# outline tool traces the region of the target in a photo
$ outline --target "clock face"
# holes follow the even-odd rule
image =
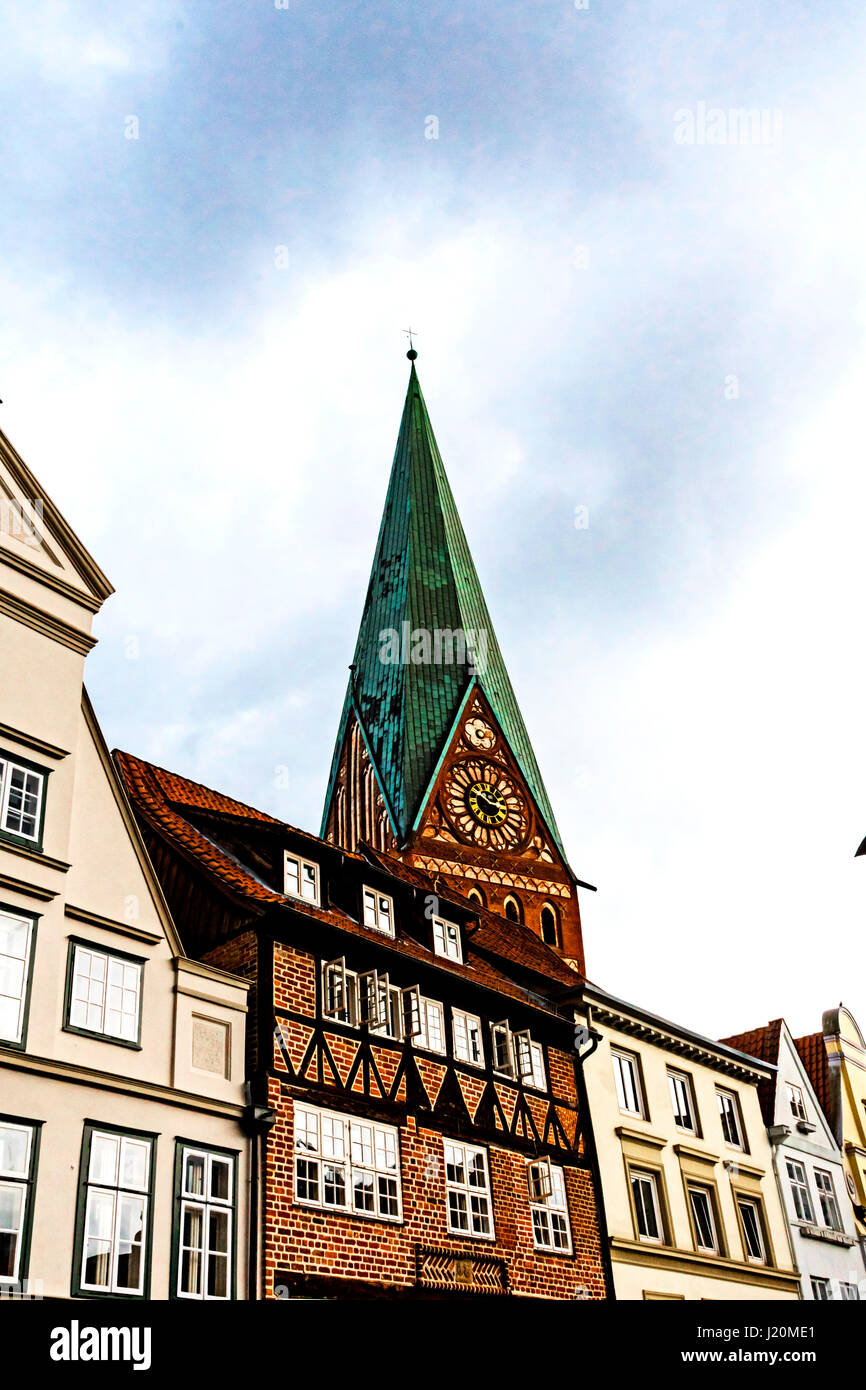
[[[508,851],[518,846],[527,836],[529,821],[524,799],[507,770],[496,763],[474,757],[459,761],[453,768],[445,788],[444,803],[447,815],[462,840],[487,849]]]
[[[508,811],[507,804],[503,796],[494,784],[488,781],[477,781],[468,788],[466,795],[466,801],[470,811],[482,825],[499,825],[506,819]]]

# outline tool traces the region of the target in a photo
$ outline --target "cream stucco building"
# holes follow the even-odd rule
[[[772,1075],[771,1066],[634,1007],[591,985],[584,986],[575,1019],[595,1036],[596,1050],[585,1058],[583,1071],[601,1180],[613,1282],[617,1299],[799,1299],[800,1285],[773,1169],[773,1157],[759,1103],[758,1084]]]
[[[0,1295],[25,1291],[46,1297],[211,1298],[248,1297],[250,1151],[244,1099],[245,982],[185,957],[82,683],[94,615],[112,591],[106,579],[4,436],[0,435]]]

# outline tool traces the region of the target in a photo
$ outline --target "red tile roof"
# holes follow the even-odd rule
[[[719,1040],[723,1044],[755,1057],[760,1060],[778,1066],[781,1035],[783,1019],[775,1019],[765,1026]],[[774,1072],[771,1077],[761,1081],[758,1088],[760,1105],[765,1124],[769,1126],[774,1123],[777,1073]]]
[[[833,1126],[829,1067],[824,1035],[820,1032],[794,1040],[795,1044],[818,1100],[829,1123]]]
[[[577,988],[582,978],[565,963],[560,956],[526,925],[499,916],[472,900],[459,894],[449,884],[446,899],[465,908],[478,918],[479,925],[471,934],[472,943],[480,948],[548,979],[557,981],[565,986]],[[433,891],[433,883],[430,877],[418,869],[408,866],[391,854],[368,849],[366,855],[395,876],[413,885]]]
[[[117,749],[114,756],[130,798],[141,816],[186,858],[191,858],[234,900],[244,900],[261,912],[277,905],[330,924],[355,936],[371,939],[371,931],[337,907],[322,908],[301,900],[290,899],[260,880],[257,875],[193,824],[183,812],[203,812],[231,826],[235,841],[243,829],[275,828],[333,851],[334,846],[245,804]],[[375,932],[376,943],[496,991],[527,1002],[529,992],[510,979],[498,963],[486,958],[488,951],[504,964],[511,962],[547,977],[552,986],[577,985],[580,978],[526,926],[501,919],[450,892],[445,900],[460,903],[484,921],[470,936],[485,954],[469,947],[466,960],[459,964],[437,956],[412,937],[398,930],[393,942]],[[370,862],[403,882],[434,892],[431,879],[388,855],[369,850],[362,855],[345,852],[345,857],[360,864]]]

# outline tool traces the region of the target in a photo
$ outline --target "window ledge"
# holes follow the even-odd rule
[[[616,1135],[622,1140],[642,1143],[654,1148],[660,1149],[665,1148],[668,1142],[667,1137],[656,1135],[649,1131],[638,1130],[621,1124],[615,1128]]]

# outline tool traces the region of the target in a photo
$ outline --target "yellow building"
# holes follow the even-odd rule
[[[774,1172],[772,1152],[759,1102],[758,1085],[773,1075],[773,1066],[657,1017],[587,984],[581,990],[575,1021],[595,1035],[596,1051],[585,1058],[582,1070],[600,1172],[614,1291],[617,1299],[799,1300],[800,1285]]]
[[[822,1032],[796,1040],[796,1045],[816,1093],[842,1151],[845,1167],[845,1181],[854,1212],[862,1259],[866,1260],[866,1042],[855,1019],[848,1009],[841,1005],[823,1015]]]

